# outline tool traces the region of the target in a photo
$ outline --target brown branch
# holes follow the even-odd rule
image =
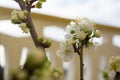
[[[80,48],[80,50],[78,52],[80,63],[80,80],[84,80],[84,76],[83,73],[84,75],[83,70],[84,72],[83,67],[84,67],[83,60],[83,44]]]
[[[22,11],[23,10],[27,10],[28,12],[27,18],[26,21],[28,24],[29,29],[30,27],[30,33],[32,37],[34,43],[36,47],[43,48],[44,50],[44,46],[43,46],[37,41],[38,35],[36,31],[32,20],[30,14],[31,8],[26,5],[28,4],[24,4],[26,3],[22,0],[15,0],[19,5]],[[30,5],[29,4],[29,6],[30,6]]]

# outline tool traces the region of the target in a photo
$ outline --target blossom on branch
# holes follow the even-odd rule
[[[65,39],[65,41],[61,43],[60,51],[59,49],[57,52],[58,58],[59,56],[62,60],[66,61],[70,61],[68,60],[72,59],[74,51],[75,52],[81,51],[80,50],[81,46],[89,48],[94,47],[96,46],[94,45],[98,44],[94,42],[93,39],[93,38],[97,38],[101,37],[101,35],[100,31],[96,28],[95,27],[95,23],[91,20],[89,20],[89,19],[85,17],[86,18],[77,19],[70,22],[67,26],[65,30],[66,30]]]
[[[27,27],[27,23],[26,20],[28,12],[25,10],[24,11],[18,10],[14,10],[11,14],[11,22],[15,24],[19,24],[19,27],[24,31],[22,32],[26,33],[30,32],[30,30],[28,26]]]
[[[119,76],[120,70],[120,56],[114,56],[110,57],[108,61],[108,65],[107,70],[104,70],[103,72],[103,76],[106,80],[110,79],[114,80],[115,78],[115,77]],[[104,76],[107,75],[107,77]],[[105,72],[106,72],[106,73],[105,74]],[[119,79],[118,78],[118,80],[119,80]]]
[[[59,56],[63,61],[67,62],[71,60],[73,58],[74,50],[72,46],[69,42],[65,41],[60,44],[60,48],[57,52],[57,54],[56,52],[57,56]]]
[[[24,11],[18,10],[13,10],[13,12],[11,14],[11,19],[12,23],[17,24],[21,23],[21,22],[25,21],[25,20],[27,17],[28,12],[25,10]]]
[[[117,57],[113,56],[111,58],[110,56],[109,63],[109,69],[112,70],[117,71],[115,72],[120,72],[120,56],[115,56]]]

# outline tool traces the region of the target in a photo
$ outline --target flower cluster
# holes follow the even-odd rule
[[[94,27],[95,25],[95,23],[87,18],[83,18],[81,19],[77,19],[73,21],[70,22],[66,28],[66,32],[67,32],[65,36],[65,40],[61,43],[61,47],[60,48],[57,52],[57,54],[62,60],[67,61],[71,60],[73,56],[73,53],[76,52],[76,48],[80,48],[81,46],[86,47],[92,47],[96,45],[97,44],[93,42],[93,38],[99,38],[101,35],[100,31],[96,28]]]
[[[105,79],[110,78],[112,79],[116,77],[115,76],[118,74],[116,73],[120,73],[120,56],[113,56],[109,58],[108,65],[108,70],[105,70],[104,73],[104,77]]]
[[[41,52],[43,51],[37,50],[33,50],[35,51],[29,51],[27,57],[26,61],[24,65],[25,66],[21,66],[21,69],[13,70],[11,74],[11,79],[9,80],[57,80],[61,77],[62,73],[62,72],[59,68],[51,67],[51,64],[47,58],[45,54],[46,53]]]
[[[19,24],[19,26],[23,31],[24,33],[28,33],[30,30],[26,22],[26,20],[28,12],[25,10],[24,11],[18,10],[14,10],[11,14],[11,22],[15,24]]]
[[[109,59],[109,68],[110,70],[114,70],[116,72],[120,72],[120,56],[115,56],[117,57],[113,56]]]

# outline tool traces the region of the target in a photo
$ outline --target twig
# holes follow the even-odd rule
[[[81,50],[78,50],[78,52],[80,63],[80,80],[84,80],[83,71],[84,71],[83,68],[84,67],[83,60],[83,47],[82,45],[79,49]]]
[[[28,24],[29,29],[30,27],[30,33],[34,42],[34,43],[36,47],[44,49],[44,46],[43,46],[37,41],[38,35],[36,31],[32,20],[30,14],[31,8],[30,6],[29,8],[30,4],[24,4],[26,3],[22,0],[15,0],[19,5],[22,11],[23,10],[27,10],[28,12],[28,13],[26,21]],[[36,0],[32,0],[32,2],[33,4],[33,1],[37,1]],[[32,5],[32,4],[31,4],[31,5]]]

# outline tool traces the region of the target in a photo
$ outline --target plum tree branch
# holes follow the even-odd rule
[[[36,31],[32,20],[30,15],[31,9],[32,8],[28,6],[30,6],[30,4],[27,5],[23,0],[15,0],[19,5],[22,11],[23,10],[27,10],[28,12],[28,13],[26,21],[28,25],[28,26],[30,29],[30,33],[34,42],[35,46],[40,48],[44,49],[44,46],[42,45],[37,41],[38,35]],[[37,0],[32,0],[35,1]],[[32,3],[33,3],[33,2],[32,1]],[[32,5],[32,4],[31,3],[31,5]]]

